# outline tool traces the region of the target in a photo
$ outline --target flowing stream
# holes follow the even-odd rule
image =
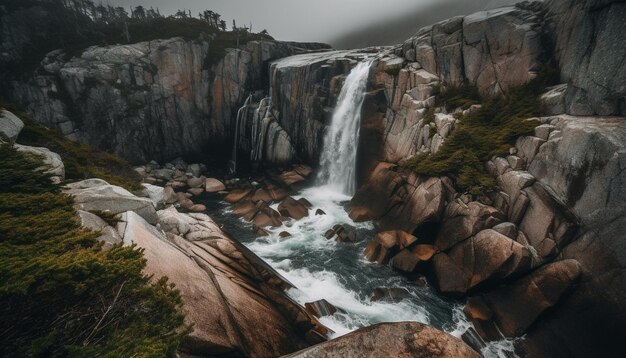
[[[370,239],[374,238],[376,231],[373,223],[354,223],[347,214],[346,207],[355,189],[355,169],[361,109],[371,62],[366,60],[358,64],[346,79],[324,143],[318,180],[319,186],[303,190],[295,198],[304,197],[312,203],[309,216],[297,221],[286,221],[282,227],[269,230],[270,236],[257,238],[251,229],[252,225],[231,213],[227,203],[217,200],[206,200],[206,204],[210,215],[230,233],[268,263],[295,286],[287,293],[300,304],[325,299],[340,310],[333,315],[323,317],[319,320],[334,332],[333,337],[340,336],[356,329],[380,322],[417,321],[429,324],[459,337],[472,325],[465,320],[461,304],[438,296],[432,288],[421,285],[395,272],[389,267],[366,261],[362,253]],[[323,234],[336,224],[340,224],[355,230],[362,240],[356,243],[344,243],[326,239]],[[407,297],[398,302],[372,301],[370,297],[375,288],[399,288],[407,290]],[[481,351],[485,357],[514,357],[513,342],[504,340],[489,344]],[[292,236],[284,238],[278,237],[281,231],[288,231]],[[322,209],[327,215],[313,215],[317,209]]]

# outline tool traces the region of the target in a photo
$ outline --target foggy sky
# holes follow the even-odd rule
[[[252,24],[254,33],[266,28],[277,40],[312,41],[332,43],[335,39],[373,23],[380,23],[387,20],[391,22],[396,18],[445,2],[456,3],[460,2],[470,3],[474,0],[174,0],[103,0],[113,5],[126,7],[140,5],[147,7],[158,7],[162,14],[172,14],[178,9],[189,9],[195,17],[201,11],[207,9],[218,12],[230,27],[234,18],[239,26]],[[481,10],[487,1],[492,5],[500,3],[511,3],[515,0],[484,0],[476,10]],[[459,15],[452,12],[450,16]]]

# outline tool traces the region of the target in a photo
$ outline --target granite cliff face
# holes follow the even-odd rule
[[[428,260],[427,277],[443,293],[468,299],[465,311],[485,340],[528,334],[521,345],[530,356],[586,356],[623,350],[620,339],[626,332],[626,280],[624,273],[626,250],[624,245],[626,132],[626,50],[624,46],[626,3],[608,0],[555,0],[529,3],[457,17],[426,27],[399,46],[348,51],[322,51],[322,45],[251,41],[243,48],[229,51],[213,65],[207,65],[211,41],[159,40],[131,45],[89,49],[73,59],[58,51],[49,54],[33,75],[6,83],[4,89],[25,106],[34,118],[72,138],[111,150],[133,161],[161,160],[181,155],[229,155],[234,142],[241,158],[273,164],[303,161],[315,165],[319,157],[322,137],[345,77],[359,60],[375,56],[364,101],[358,161],[359,190],[352,201],[351,217],[356,220],[375,220],[385,230],[401,230],[427,240],[436,252]],[[495,157],[485,164],[500,189],[482,197],[456,191],[448,177],[420,177],[402,166],[412,156],[437,152],[458,124],[458,115],[435,106],[438,85],[474,84],[483,95],[498,94],[525,83],[550,66],[558,67],[561,83],[541,96],[545,112],[533,134],[519,138],[506,157]],[[391,263],[393,267],[414,268],[422,255],[396,243],[390,249],[382,239],[372,244],[372,259]]]

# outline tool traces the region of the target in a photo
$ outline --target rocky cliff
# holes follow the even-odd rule
[[[376,220],[383,229],[407,231],[435,248],[425,273],[442,293],[470,298],[465,309],[484,339],[528,334],[521,346],[532,356],[585,356],[622,350],[619,338],[626,334],[624,260],[624,200],[626,125],[626,54],[622,38],[625,31],[626,3],[608,0],[555,0],[529,3],[454,18],[423,28],[402,44],[394,47],[299,54],[322,46],[271,42],[250,42],[244,48],[229,50],[216,64],[208,65],[210,41],[160,40],[131,45],[89,49],[70,59],[59,51],[48,54],[34,74],[5,84],[5,92],[22,102],[36,119],[62,131],[66,135],[113,151],[132,160],[165,159],[183,154],[229,154],[234,141],[241,157],[261,162],[287,163],[299,160],[316,165],[322,137],[346,75],[359,60],[374,56],[363,113],[358,163],[360,190],[352,201],[351,216],[357,220]],[[499,94],[526,83],[550,68],[556,68],[561,82],[541,96],[544,113],[533,133],[519,138],[506,156],[494,157],[485,165],[499,189],[487,195],[473,195],[456,190],[450,178],[420,176],[403,166],[412,156],[436,153],[474,106],[457,112],[436,104],[440,86],[474,85],[484,97]],[[379,239],[372,244],[370,259],[413,270],[422,256],[418,249]]]

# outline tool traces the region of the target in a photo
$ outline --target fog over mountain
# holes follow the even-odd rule
[[[203,10],[208,9],[218,12],[227,20],[228,26],[232,26],[232,19],[236,20],[239,26],[252,26],[253,31],[268,30],[271,35],[280,40],[307,41],[319,41],[328,43],[338,48],[353,48],[371,45],[385,45],[401,42],[421,27],[449,17],[516,2],[515,0],[478,0],[474,1],[458,0],[394,0],[380,1],[358,0],[308,0],[304,1],[282,0],[225,0],[217,1],[195,0],[180,0],[175,2],[164,0],[108,0],[112,5],[128,7],[141,5],[148,8],[152,7],[160,9],[161,13],[173,13],[180,9],[190,10],[193,16]]]

